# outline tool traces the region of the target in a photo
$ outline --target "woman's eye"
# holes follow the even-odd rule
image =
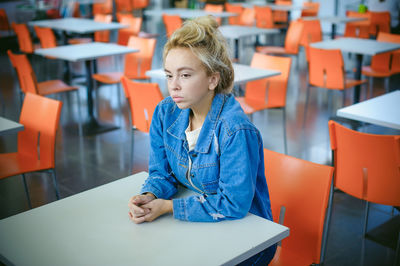
[[[188,74],[182,74],[181,77],[186,78],[188,78],[192,75]]]
[[[165,75],[167,79],[171,79],[172,77],[172,75],[167,74]]]

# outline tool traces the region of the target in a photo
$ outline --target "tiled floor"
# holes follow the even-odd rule
[[[64,103],[57,140],[56,157],[56,171],[62,198],[111,182],[129,175],[131,164],[134,172],[147,171],[149,138],[147,134],[135,132],[133,162],[131,162],[131,131],[128,108],[122,92],[119,99],[116,86],[103,86],[97,91],[95,100],[100,119],[117,124],[121,128],[113,131],[88,137],[79,137],[77,125],[79,118],[77,111],[77,103],[82,107],[82,117],[86,118],[86,91],[82,83],[77,83],[80,87],[80,103],[75,98],[64,95],[60,98]],[[290,77],[287,100],[287,130],[289,155],[324,164],[330,164],[331,156],[327,123],[333,109],[342,106],[342,94],[317,88],[311,90],[310,103],[306,120],[304,118],[306,83],[306,66],[303,52],[299,57],[298,67],[293,63]],[[324,265],[360,265],[362,240],[361,234],[364,211],[364,203],[336,190],[334,197],[332,218],[328,235],[328,241]],[[370,228],[391,219],[392,214],[395,218],[387,239],[380,244],[369,240],[365,240],[365,253],[363,265],[394,265],[394,249],[384,246],[396,243],[395,238],[399,231],[400,225],[399,213],[396,209],[393,215],[391,207],[372,205],[370,213]],[[20,107],[19,102],[19,89],[16,77],[3,48],[0,55],[0,85],[1,93],[5,100],[5,110],[1,115],[13,120],[18,120]],[[17,177],[0,180],[0,219],[28,210],[21,177]],[[282,121],[281,110],[270,110],[253,115],[253,121],[262,133],[265,147],[283,153]],[[46,173],[28,175],[28,182],[33,206],[38,207],[56,200],[51,180]],[[59,76],[63,66],[62,62],[51,62],[33,57],[35,70],[40,72],[39,80],[43,80],[45,75],[55,78]],[[165,41],[162,25],[160,21],[153,21],[160,33],[153,67],[161,67],[161,49]],[[13,152],[16,148],[16,135],[0,136],[0,152]],[[247,40],[243,46],[245,50],[241,59],[242,63],[249,63],[253,50],[253,40]],[[363,131],[384,134],[400,134],[400,132],[373,126],[365,126]],[[100,71],[109,67],[114,61],[106,58],[98,61]],[[391,79],[391,89],[400,89],[399,77]],[[383,93],[383,82],[376,81],[375,95]],[[354,58],[344,55],[347,69],[352,69],[351,63]],[[346,105],[352,101],[351,92],[347,92]],[[11,39],[2,47],[9,46],[16,49]],[[78,63],[72,66],[77,71],[84,71]],[[166,96],[165,85],[160,85]]]

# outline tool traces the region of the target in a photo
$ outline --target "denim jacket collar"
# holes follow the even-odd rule
[[[212,103],[211,108],[207,115],[201,130],[197,144],[195,148],[195,152],[202,153],[208,153],[214,134],[214,130],[217,124],[218,119],[221,112],[224,104],[228,95],[222,94],[216,94],[214,98]],[[168,133],[175,137],[184,141],[186,140],[185,131],[188,126],[189,120],[190,108],[181,110],[181,111],[177,118],[167,130]]]

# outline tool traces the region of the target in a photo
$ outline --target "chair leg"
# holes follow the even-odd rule
[[[53,179],[53,184],[55,189],[55,193],[58,200],[60,199],[59,191],[58,188],[56,174],[54,169],[49,170],[51,171]]]
[[[25,192],[27,197],[28,203],[29,208],[32,209],[31,201],[30,200],[30,196],[28,188],[26,181],[25,175],[23,174],[22,173],[22,177],[24,185]]]
[[[373,77],[369,77],[369,93],[368,91],[369,97],[367,98],[373,98]]]
[[[287,137],[286,120],[286,109],[284,106],[282,110],[283,118],[283,127],[284,143],[284,152],[286,156],[288,154],[287,147]]]
[[[369,211],[369,203],[370,202],[366,201],[365,208],[365,213],[363,226],[362,237],[361,254],[361,260],[360,265],[364,265],[365,247],[365,239],[367,228],[368,217]]]
[[[79,90],[76,90],[77,100],[78,113],[79,123],[79,127],[78,125],[79,129],[78,128],[79,132],[80,133],[78,133],[81,138],[83,135],[83,122],[81,108],[79,92]]]
[[[133,163],[134,147],[134,135],[135,131],[134,128],[132,128],[131,133],[131,149],[130,164],[130,173],[134,172],[133,171]]]
[[[400,265],[400,255],[399,257],[400,251],[400,232],[398,232],[398,239],[395,253],[394,266],[399,265]]]
[[[388,93],[390,88],[389,87],[390,82],[388,81],[390,81],[390,77],[386,77],[385,79],[384,77],[384,81],[385,93]]]
[[[332,176],[332,179],[330,189],[328,204],[327,209],[326,219],[325,221],[322,241],[321,248],[320,261],[320,265],[323,265],[324,259],[325,254],[326,250],[327,243],[328,233],[330,225],[332,210],[333,199],[334,193],[334,180]]]
[[[306,98],[304,111],[303,120],[303,129],[305,128],[306,120],[306,119],[308,108],[309,98],[310,86],[309,84],[307,85]]]

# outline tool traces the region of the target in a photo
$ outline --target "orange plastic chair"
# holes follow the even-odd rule
[[[149,0],[132,0],[132,8],[135,9],[142,9],[146,8],[149,4]]]
[[[4,8],[0,8],[0,30],[3,31],[11,31],[11,29],[8,18],[6,11]]]
[[[365,201],[365,218],[363,224],[363,236],[366,235],[368,227],[369,202],[392,206],[400,206],[400,135],[377,135],[358,132],[347,128],[333,121],[329,121],[329,127],[331,147],[333,154],[333,161],[335,169],[334,183],[335,187],[352,196]],[[396,254],[399,254],[399,247],[400,243],[398,242]],[[362,255],[364,251],[364,245],[362,245]]]
[[[281,72],[281,75],[249,82],[246,85],[245,93],[244,97],[236,97],[236,99],[240,104],[245,113],[249,114],[266,109],[282,109],[283,117],[284,151],[287,155],[286,122],[286,111],[285,109],[286,103],[287,85],[290,72],[291,61],[291,57],[279,57],[255,53],[252,58],[251,67],[263,69],[276,70]]]
[[[372,98],[373,86],[373,78],[385,78],[385,88],[387,93],[389,91],[388,80],[389,82],[389,77],[395,74],[400,73],[400,50],[397,51],[380,54],[373,56],[371,60],[371,66],[362,66],[362,74],[370,78],[369,83],[369,93]],[[387,33],[380,31],[378,34],[377,41],[383,42],[387,42],[400,43],[400,35]]]
[[[241,13],[239,17],[239,25],[246,26],[255,26],[255,22],[256,20],[255,16],[255,12],[254,8],[244,8]]]
[[[224,7],[223,5],[209,4],[205,4],[204,9],[204,11],[210,12],[219,13],[223,12]],[[219,25],[221,25],[221,20],[222,22],[221,18],[215,18]]]
[[[42,49],[43,48],[53,48],[57,47],[57,41],[54,33],[52,29],[43,27],[34,26],[34,30],[39,40]]]
[[[94,41],[97,42],[109,42],[110,38],[110,31],[108,30],[104,31],[96,31],[94,34]],[[94,21],[107,23],[111,23],[112,19],[112,15],[110,14],[96,14],[94,17]]]
[[[228,19],[228,23],[231,25],[240,25],[240,15],[242,14],[243,8],[241,5],[235,4],[231,4],[226,2],[224,5],[227,12],[239,14],[237,16],[229,17]]]
[[[390,33],[390,28],[391,16],[389,11],[381,12],[375,12],[369,11],[371,20],[369,34],[373,36],[377,36],[379,32],[383,32]]]
[[[275,222],[278,222],[290,228],[290,235],[282,241],[273,259],[269,265],[306,265],[319,264],[323,262],[323,254],[325,249],[327,226],[329,223],[329,208],[327,211],[333,174],[333,167],[318,164],[306,161],[265,149],[264,150],[265,174],[269,189],[272,213]],[[326,213],[328,213],[325,230],[324,224]]]
[[[273,14],[271,8],[267,6],[259,6],[255,5],[254,8],[255,13],[256,27],[261,28],[282,28],[285,26],[283,25],[278,25],[274,23]]]
[[[300,21],[291,21],[290,25],[286,34],[284,47],[270,46],[257,46],[256,49],[257,52],[265,54],[276,54],[280,55],[284,54],[293,55],[297,55],[299,50],[300,38],[301,40],[303,28],[303,23]]]
[[[120,29],[118,32],[118,38],[117,43],[121,45],[127,45],[129,40],[131,36],[138,36],[142,25],[142,17],[135,17],[131,15],[125,15],[121,14],[118,16],[120,24],[128,25],[129,27],[128,28]]]
[[[319,20],[301,20],[303,24],[302,36],[301,36],[299,45],[306,47],[311,43],[322,41],[322,31],[321,24]]]
[[[21,52],[29,54],[33,54],[35,49],[34,45],[33,45],[29,30],[26,24],[22,24],[12,23],[12,28],[14,31],[17,37],[19,48]]]
[[[129,13],[133,10],[132,5],[132,4],[131,0],[115,0],[116,12],[118,13],[120,12],[125,13]]]
[[[367,40],[369,37],[369,33],[371,22],[370,17],[370,13],[360,13],[353,11],[347,11],[346,14],[349,17],[359,17],[368,19],[364,21],[346,23],[344,34],[344,38],[345,37],[366,38]]]
[[[131,142],[131,161],[133,164],[134,144],[134,130],[136,129],[142,132],[148,133],[150,129],[151,122],[153,115],[155,109],[157,105],[163,98],[162,94],[157,83],[143,83],[131,81],[128,77],[124,76],[121,79],[126,97],[130,107],[131,121],[132,125]]]
[[[94,16],[95,17],[97,16],[95,15],[101,14],[105,15],[106,14],[112,14],[113,12],[113,1],[111,0],[105,0],[104,2],[96,3],[93,4],[92,8],[92,12]]]
[[[287,25],[289,20],[288,13],[287,11],[274,10],[273,13],[274,23],[286,24]],[[276,0],[275,3],[277,5],[292,5],[292,1],[278,0]]]
[[[307,7],[307,9],[303,9],[301,13],[301,17],[305,17],[310,16],[315,17],[313,16],[318,16],[320,5],[320,3],[318,2],[303,2],[303,6],[306,7]]]
[[[182,19],[177,15],[171,15],[163,14],[162,16],[163,22],[165,26],[167,38],[169,38],[173,33],[174,32],[182,26]]]
[[[29,192],[25,177],[25,173],[48,170],[52,173],[54,186],[57,199],[60,199],[55,172],[55,153],[56,131],[58,127],[61,112],[62,102],[29,93],[27,93],[25,97],[20,116],[19,122],[24,125],[24,130],[18,133],[18,151],[13,153],[0,153],[0,179],[18,175],[22,175],[29,206],[32,207],[30,199]]]

